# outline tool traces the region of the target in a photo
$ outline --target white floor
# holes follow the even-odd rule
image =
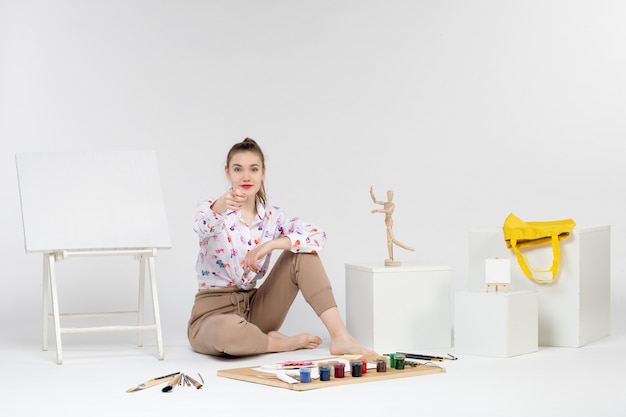
[[[580,348],[541,347],[538,352],[506,359],[462,356],[456,361],[444,361],[445,373],[319,389],[301,392],[218,377],[217,370],[267,364],[282,360],[299,360],[329,357],[327,348],[239,359],[220,359],[196,354],[184,343],[165,346],[165,360],[157,360],[154,346],[137,347],[130,344],[92,344],[64,342],[64,363],[57,366],[54,342],[48,351],[42,351],[39,344],[12,344],[6,340],[1,341],[3,376],[0,405],[0,416],[55,415],[71,416],[152,415],[161,416],[274,415],[288,414],[293,415],[381,415],[388,417],[403,415],[428,416],[472,415],[491,416],[624,416],[626,411],[626,335],[614,335]],[[152,378],[180,370],[193,376],[202,375],[206,384],[201,390],[180,386],[170,393],[163,393],[159,387],[127,394],[126,389]],[[449,352],[421,351],[430,354],[443,355]]]

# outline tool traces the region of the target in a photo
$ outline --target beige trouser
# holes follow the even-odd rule
[[[241,356],[266,353],[268,344],[267,332],[279,330],[299,290],[318,316],[329,308],[337,307],[329,280],[318,254],[283,252],[260,287],[247,291],[232,287],[219,289],[201,290],[197,293],[188,326],[188,336],[192,349],[203,354]]]

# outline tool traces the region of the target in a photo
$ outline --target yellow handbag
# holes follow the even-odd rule
[[[549,283],[555,281],[558,270],[560,257],[560,240],[569,236],[574,228],[575,224],[574,220],[568,219],[551,221],[531,222],[523,221],[512,213],[505,219],[503,229],[504,237],[507,248],[513,250],[520,266],[527,277],[539,283]],[[553,255],[553,261],[550,269],[540,270],[531,267],[526,256],[520,250],[520,248],[551,244]],[[534,276],[533,272],[547,273],[551,272],[551,279],[544,279]]]

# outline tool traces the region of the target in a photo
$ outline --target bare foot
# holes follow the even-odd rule
[[[314,349],[320,346],[323,340],[320,337],[311,335],[307,333],[303,333],[295,336],[288,336],[276,331],[272,331],[267,334],[269,338],[267,352],[285,352],[303,349]]]
[[[332,355],[355,354],[361,355],[369,360],[375,360],[378,355],[377,353],[373,351],[366,348],[358,342],[355,338],[350,335],[338,338],[332,339],[330,343],[330,352]]]

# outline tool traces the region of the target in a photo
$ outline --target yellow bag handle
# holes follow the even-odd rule
[[[539,283],[549,283],[555,281],[558,270],[560,258],[560,253],[559,236],[554,234],[551,238],[553,255],[553,259],[552,266],[548,269],[535,269],[530,266],[527,256],[522,253],[521,252],[517,244],[517,240],[513,239],[510,240],[511,246],[516,256],[519,265],[526,276],[531,279]],[[532,272],[546,273],[551,271],[551,279],[543,279],[534,276]]]
[[[529,278],[539,283],[548,283],[553,282],[556,278],[559,266],[560,258],[560,240],[570,235],[576,223],[571,219],[540,222],[524,222],[511,212],[505,221],[503,228],[504,236],[507,247],[513,250],[516,256],[517,261],[525,275]],[[535,269],[531,267],[527,257],[519,250],[522,247],[542,245],[551,243],[553,257],[552,266],[548,269]],[[547,273],[551,273],[551,279],[544,279],[534,276],[532,272]]]

